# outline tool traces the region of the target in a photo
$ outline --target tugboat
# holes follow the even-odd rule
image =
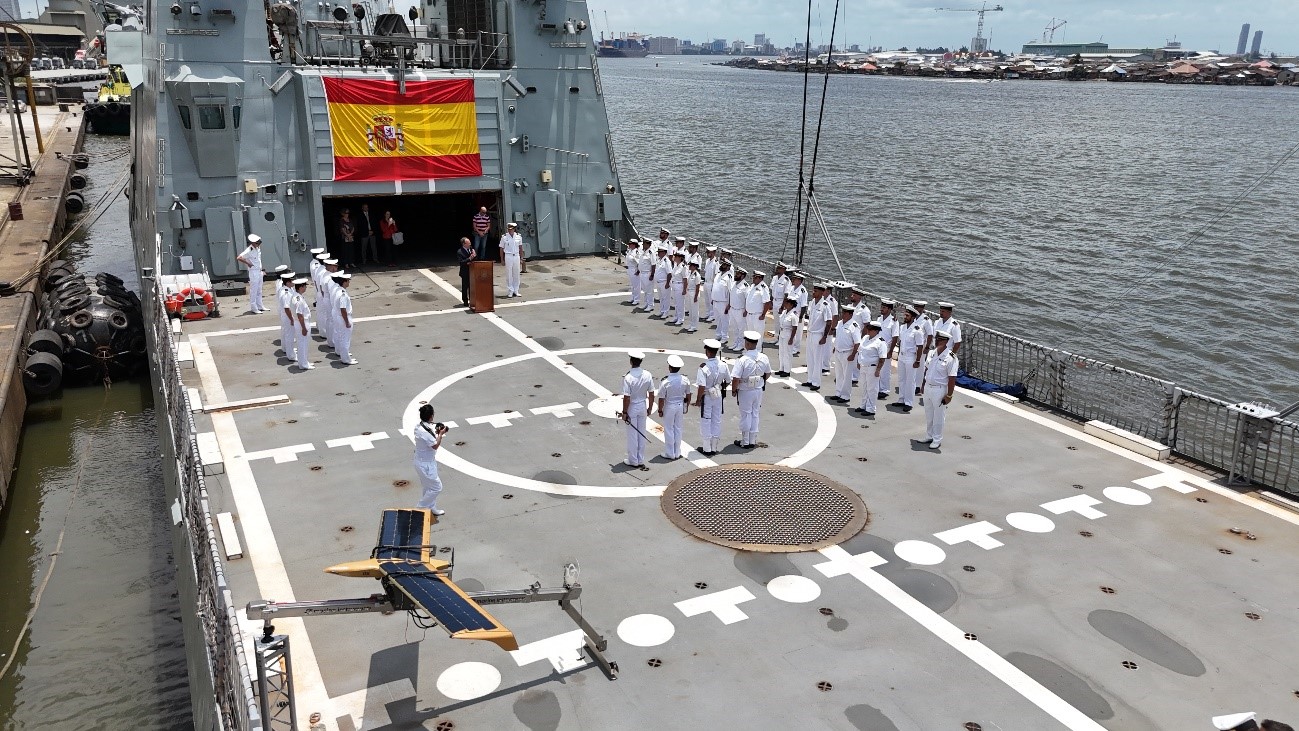
[[[111,135],[126,135],[130,134],[131,101],[131,86],[122,67],[115,64],[109,66],[107,77],[99,89],[95,100],[84,104],[83,112],[89,124],[89,131],[96,134]]]

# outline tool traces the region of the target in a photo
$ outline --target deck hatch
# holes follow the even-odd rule
[[[869,512],[860,497],[850,489],[821,475],[804,470],[768,465],[746,464],[701,469],[683,475],[670,483],[661,498],[661,507],[667,517],[682,530],[706,541],[743,550],[766,552],[797,552],[818,550],[842,542],[864,529],[869,518]]]

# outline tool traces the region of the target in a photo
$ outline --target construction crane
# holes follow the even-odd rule
[[[971,54],[979,54],[987,51],[987,41],[983,36],[985,17],[986,12],[999,12],[1005,10],[1001,4],[989,8],[986,2],[979,8],[937,8],[936,11],[947,12],[973,12],[978,14],[978,23],[976,35],[972,40],[970,50]]]
[[[1067,20],[1059,19],[1052,18],[1051,22],[1044,28],[1044,32],[1042,38],[1042,43],[1051,43],[1054,39],[1054,32],[1067,24]]]

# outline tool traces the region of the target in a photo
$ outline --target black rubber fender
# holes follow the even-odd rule
[[[88,296],[82,295],[60,301],[60,314],[67,315],[84,311],[89,315],[89,311],[85,309],[91,305]]]
[[[40,329],[30,334],[28,338],[27,347],[28,354],[34,354],[38,352],[49,353],[61,359],[65,344],[61,335],[50,329]]]
[[[81,309],[74,312],[69,319],[69,323],[73,328],[82,329],[89,327],[93,322],[94,318],[90,310],[85,309]]]
[[[121,331],[126,329],[131,325],[127,317],[123,312],[115,311],[110,314],[108,318],[109,326],[115,330]]]
[[[49,353],[43,352],[38,352],[29,356],[23,370],[23,381],[24,387],[28,394],[39,396],[47,396],[58,390],[62,383],[63,369],[60,358]]]
[[[83,174],[74,172],[69,177],[69,184],[72,189],[77,190],[85,188],[88,182],[87,177]]]
[[[72,193],[65,198],[64,204],[66,212],[74,214],[79,213],[85,208],[84,198],[78,194]]]
[[[118,287],[123,287],[124,283],[124,280],[117,276],[107,272],[100,272],[95,275],[95,280],[101,284],[106,282]]]

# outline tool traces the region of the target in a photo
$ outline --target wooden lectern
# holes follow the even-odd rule
[[[494,262],[488,261],[475,261],[470,263],[470,308],[474,313],[494,312]]]

